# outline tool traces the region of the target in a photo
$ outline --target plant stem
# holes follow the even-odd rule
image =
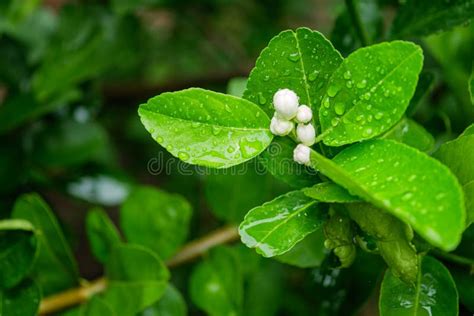
[[[455,254],[449,253],[444,252],[436,249],[432,249],[431,252],[437,256],[441,257],[449,261],[459,264],[474,267],[474,260],[472,259],[466,258]]]
[[[366,46],[370,45],[370,41],[368,35],[364,26],[361,20],[361,18],[356,6],[355,0],[345,0],[346,6],[351,19],[354,26],[357,34],[361,42],[362,46]]]
[[[41,301],[39,312],[40,315],[50,314],[85,302],[94,295],[103,292],[107,287],[107,280],[104,276],[84,284],[79,287],[67,290],[63,292],[47,297]],[[216,230],[203,237],[193,241],[184,246],[176,255],[166,262],[167,267],[172,268],[193,260],[200,256],[210,249],[219,245],[237,240],[239,235],[237,227],[233,226],[227,226]]]

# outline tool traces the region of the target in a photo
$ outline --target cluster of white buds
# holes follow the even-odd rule
[[[299,99],[296,93],[289,89],[280,89],[275,94],[273,98],[273,104],[275,109],[275,113],[271,121],[270,128],[271,132],[275,135],[281,136],[285,136],[291,133],[297,123],[296,132],[296,137],[300,144],[298,144],[294,151],[294,160],[300,164],[309,164],[310,150],[309,146],[314,145],[316,133],[314,126],[310,123],[313,116],[311,108],[306,105],[299,105]]]

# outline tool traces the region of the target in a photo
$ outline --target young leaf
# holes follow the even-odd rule
[[[94,208],[88,212],[86,219],[86,232],[92,252],[97,260],[102,263],[105,263],[112,248],[121,242],[121,238],[115,226],[109,218],[105,211],[99,208]]]
[[[447,167],[430,157],[408,146],[389,140],[373,140],[351,146],[341,152],[331,161],[313,150],[311,153],[311,165],[318,169],[336,183],[344,187],[352,194],[356,195],[378,207],[386,210],[408,224],[423,237],[432,244],[445,250],[453,250],[460,241],[462,232],[464,230],[465,212],[462,190],[456,178]]]
[[[191,215],[191,207],[185,199],[178,195],[173,195],[151,187],[138,187],[132,191],[120,210],[120,225],[128,242],[139,244],[147,247],[156,252],[161,258],[166,259],[170,257],[186,239],[188,232],[188,228]]]
[[[187,316],[187,308],[186,303],[180,292],[179,292],[173,285],[169,284],[160,300],[140,313],[139,316]]]
[[[332,251],[339,261],[338,267],[348,268],[352,264],[356,257],[356,248],[354,243],[355,233],[352,221],[346,214],[346,212],[341,212],[334,207],[330,211],[331,218],[324,223],[324,231],[326,238],[324,243],[325,247]]]
[[[397,277],[408,283],[414,284],[416,280],[418,271],[418,256],[415,248],[410,242],[413,238],[413,232],[410,227],[386,212],[366,203],[359,203],[357,204],[348,204],[346,207],[349,212],[350,217],[354,220],[363,231],[375,238],[375,242],[378,250],[391,270],[392,274]]]
[[[439,0],[427,1],[407,0],[404,5],[400,7],[393,23],[391,32],[393,38],[397,38],[409,36],[424,36],[441,31],[448,30],[454,26],[459,25],[470,20],[474,14],[474,3],[470,0],[461,0],[449,1]]]
[[[390,270],[387,271],[382,283],[379,303],[380,313],[381,316],[392,316],[427,315],[437,316],[454,315],[458,315],[458,296],[454,282],[449,272],[443,264],[433,258],[427,256],[422,259],[421,266],[421,270],[418,274],[417,280],[415,286],[403,282],[392,274]]]
[[[292,191],[273,200],[255,208],[249,211],[240,225],[239,232],[242,242],[250,248],[255,248],[257,252],[266,257],[271,257],[283,254],[291,249],[307,235],[313,232],[321,226],[324,215],[317,201],[306,196],[301,191]]]
[[[276,178],[286,183],[296,189],[306,187],[314,184],[320,181],[316,171],[306,166],[296,163],[293,158],[293,154],[296,144],[292,140],[287,137],[279,137],[273,139],[273,140],[269,147],[258,157],[258,161]]]
[[[302,241],[298,243],[290,250],[282,255],[274,257],[275,259],[281,262],[295,266],[301,268],[306,268],[320,266],[324,259],[326,254],[326,249],[324,246],[324,242],[325,238],[324,235],[323,230],[317,230],[305,237]]]
[[[33,316],[38,315],[38,310],[41,299],[41,293],[39,288],[33,281],[26,279],[15,287],[7,290],[0,289],[0,315],[5,316]]]
[[[409,103],[415,91],[417,80],[423,64],[423,55],[420,47],[410,42],[395,41],[387,43],[378,44],[360,49],[348,56],[333,74],[329,81],[327,90],[320,109],[320,121],[323,133],[319,136],[327,146],[339,146],[375,137],[387,130],[401,118]]]
[[[227,93],[234,96],[241,98],[243,97],[243,94],[246,88],[247,82],[247,78],[237,77],[230,79],[227,86]]]
[[[117,314],[109,304],[103,299],[98,296],[93,296],[80,310],[79,316],[100,316],[104,315],[113,316],[117,316]]]
[[[34,277],[40,287],[44,296],[77,285],[79,277],[76,263],[73,256],[70,248],[65,239],[62,231],[57,220],[48,206],[39,195],[33,193],[21,196],[16,202],[12,214],[12,218],[28,220],[34,226],[39,244],[39,252],[33,270]]]
[[[270,121],[262,109],[247,100],[202,89],[194,88],[171,93],[164,93],[149,100],[146,104],[142,104],[138,110],[142,123],[155,140],[173,155],[188,163],[217,168],[224,168],[242,163],[260,154],[270,143],[273,137],[269,129]]]
[[[163,262],[151,251],[141,246],[135,245],[118,245],[112,251],[109,256],[106,266],[106,275],[109,280],[107,289],[103,294],[103,298],[108,304],[118,315],[133,316],[158,300],[164,294],[170,274]]]
[[[460,183],[464,185],[474,180],[474,164],[472,163],[474,160],[474,135],[472,135],[468,132],[462,135],[456,139],[445,143],[433,154],[433,156],[449,167],[454,174],[458,177]]]
[[[299,97],[299,102],[312,108],[314,114],[316,115],[330,75],[335,71],[342,61],[342,58],[332,45],[321,33],[305,28],[299,28],[295,31],[287,30],[282,32],[271,40],[267,47],[262,51],[249,77],[246,90],[244,94],[244,98],[260,105],[269,116],[273,116],[274,110],[272,103],[274,94],[280,89],[287,88],[293,90]]]
[[[190,280],[190,295],[193,302],[201,309],[211,316],[232,315],[239,315],[242,306],[243,284],[243,279],[239,264],[236,255],[230,248],[221,247],[212,250],[207,258],[196,266],[193,271]]]
[[[324,182],[315,185],[312,187],[302,189],[302,191],[305,195],[321,202],[328,203],[348,203],[360,201],[360,198],[352,195],[344,188],[332,182]]]
[[[401,120],[380,138],[391,139],[401,142],[417,149],[421,151],[428,152],[432,150],[435,142],[433,136],[420,125],[414,121],[405,117]]]
[[[11,219],[0,221],[0,289],[7,289],[15,286],[24,278],[31,269],[34,261],[37,254],[38,248],[37,240],[34,234],[34,229],[29,221]]]

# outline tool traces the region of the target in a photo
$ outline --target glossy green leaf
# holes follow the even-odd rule
[[[93,296],[81,309],[79,313],[80,316],[102,316],[104,315],[117,316],[117,314],[109,304],[103,299],[98,296]]]
[[[86,232],[92,252],[96,259],[101,263],[105,263],[110,252],[114,246],[121,242],[121,238],[115,226],[110,219],[105,211],[99,208],[94,208],[88,212],[86,219]]]
[[[413,232],[410,227],[388,213],[369,204],[362,203],[352,204],[346,206],[349,212],[350,217],[355,221],[362,230],[374,238],[378,251],[390,268],[393,275],[408,283],[414,284],[416,280],[418,272],[418,256],[415,248],[411,243],[413,236]]]
[[[33,193],[21,196],[16,202],[13,210],[12,217],[18,219],[23,219],[28,221],[34,226],[39,245],[39,252],[33,270],[33,276],[42,290],[43,295],[47,295],[53,293],[76,286],[79,279],[78,269],[70,248],[64,237],[63,233],[57,220],[49,207],[39,195]]]
[[[386,131],[401,118],[409,103],[415,91],[417,80],[423,64],[423,55],[420,47],[410,42],[395,41],[387,43],[378,44],[360,49],[348,56],[330,78],[320,111],[320,121],[322,129],[322,134],[318,136],[327,146],[338,146],[372,138]]]
[[[26,279],[14,288],[6,290],[0,290],[0,316],[33,316],[37,315],[41,299],[41,292],[37,285],[33,281]]]
[[[360,198],[352,195],[344,188],[332,182],[324,182],[315,185],[312,187],[302,189],[302,191],[305,195],[321,202],[328,203],[348,203],[360,201]]]
[[[471,73],[471,75],[469,79],[468,88],[471,97],[471,101],[474,105],[474,66],[473,69]]]
[[[22,220],[11,219],[0,221],[0,289],[10,288],[16,285],[28,274],[31,269],[37,254],[38,246],[36,237],[34,233],[34,228],[29,221]]]
[[[381,316],[407,316],[418,315],[435,316],[458,315],[458,296],[454,282],[448,270],[438,261],[430,257],[423,257],[421,265],[421,270],[419,274],[415,285],[410,285],[403,282],[393,275],[390,270],[386,272],[384,279],[382,283],[379,303],[380,313]]]
[[[301,268],[305,268],[314,267],[321,265],[326,254],[326,249],[324,246],[324,239],[325,241],[323,230],[317,230],[305,237],[302,241],[298,243],[290,250],[282,255],[274,257],[275,259],[281,262]]]
[[[177,92],[164,93],[151,99],[145,104],[140,105],[139,112],[142,123],[155,140],[173,155],[188,163],[218,168],[224,168],[242,163],[260,154],[270,143],[273,137],[269,129],[270,121],[267,115],[257,106],[251,102],[235,97],[197,88],[193,88]]]
[[[258,158],[258,160],[265,168],[269,172],[276,178],[297,189],[312,185],[321,181],[314,170],[306,166],[296,163],[293,158],[293,152],[296,146],[296,144],[289,137],[278,137],[273,139],[272,143],[270,145]]]
[[[283,254],[291,249],[307,235],[313,232],[321,226],[324,216],[323,212],[317,201],[306,196],[301,191],[292,191],[273,200],[255,208],[249,211],[240,225],[239,232],[242,242],[250,248],[255,248],[257,252],[266,257],[271,257]]]
[[[439,0],[427,1],[407,0],[404,5],[399,8],[397,15],[393,23],[391,32],[393,38],[397,38],[409,36],[425,36],[437,32],[447,30],[452,27],[461,24],[470,20],[474,14],[474,3],[470,0],[459,0],[449,1]]]
[[[249,210],[275,197],[275,182],[272,176],[268,174],[262,174],[264,171],[262,167],[254,162],[249,162],[231,168],[218,170],[206,177],[205,184],[205,195],[212,212],[220,219],[233,223],[240,223]],[[244,199],[242,196],[242,188],[246,188],[246,193]]]
[[[391,139],[398,141],[415,148],[421,151],[428,152],[432,150],[435,142],[433,136],[420,125],[414,121],[407,118],[403,118],[380,138]]]
[[[210,252],[209,256],[196,266],[192,273],[189,284],[191,300],[201,309],[211,316],[232,315],[239,315],[242,306],[243,284],[242,274],[235,253],[229,248],[220,247],[215,249]]]
[[[160,299],[165,292],[170,275],[165,265],[156,254],[146,248],[136,245],[119,245],[114,248],[110,254],[106,266],[106,275],[108,279],[108,286],[102,297],[113,309],[117,314],[127,316],[133,316],[151,305]]]
[[[138,315],[140,316],[187,316],[187,308],[186,303],[180,292],[176,288],[169,283],[168,286],[165,291],[165,292],[158,302],[147,308]]]
[[[329,77],[342,62],[342,58],[332,45],[321,33],[305,28],[299,28],[295,31],[287,30],[282,32],[271,40],[267,47],[262,51],[249,77],[246,90],[243,97],[262,107],[269,116],[273,116],[274,110],[272,103],[274,94],[280,89],[287,88],[293,90],[299,97],[299,103],[310,106],[316,116]]]
[[[170,194],[151,187],[138,187],[132,191],[120,210],[120,225],[128,242],[139,244],[147,247],[154,251],[163,259],[169,258],[181,245],[186,240],[191,214],[191,207],[185,199],[178,195]]]
[[[474,161],[474,136],[468,133],[461,136],[454,140],[444,143],[433,155],[433,156],[449,167],[454,174],[458,177],[460,183],[464,185],[474,180],[474,164],[471,162]]]
[[[468,226],[472,223],[474,223],[474,180],[463,186],[464,196],[465,194],[466,214],[466,226]]]
[[[456,178],[447,167],[430,157],[408,146],[389,140],[373,140],[351,146],[341,152],[332,161],[312,150],[311,154],[311,163],[314,168],[318,169],[336,183],[347,189],[351,194],[356,195],[378,207],[386,210],[408,224],[423,237],[432,244],[445,250],[453,250],[459,243],[464,226],[465,216],[465,210],[462,190]]]

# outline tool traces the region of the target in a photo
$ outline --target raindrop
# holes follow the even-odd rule
[[[300,58],[300,57],[299,53],[295,52],[297,53],[293,53],[288,56],[288,59],[293,62],[297,62]]]
[[[323,105],[325,108],[329,108],[330,107],[330,103],[329,98],[325,98],[323,101]]]
[[[405,201],[407,201],[411,199],[412,199],[413,195],[413,193],[411,192],[407,192],[402,196],[402,200]]]
[[[316,70],[312,72],[308,75],[308,80],[311,81],[311,82],[316,80],[319,74],[319,71]]]
[[[229,153],[233,153],[235,150],[236,149],[232,146],[228,146],[227,148],[227,152]]]
[[[349,70],[347,70],[343,75],[344,79],[349,80],[351,78],[351,74]]]
[[[327,94],[329,97],[333,97],[339,92],[340,88],[340,87],[333,85],[328,87]]]
[[[212,134],[215,136],[219,135],[219,134],[221,131],[221,127],[217,126],[212,126]]]
[[[331,124],[334,128],[335,127],[339,124],[339,118],[334,118],[331,120]]]
[[[262,93],[259,93],[258,96],[259,103],[262,105],[266,104],[267,100],[266,99]]]
[[[334,106],[335,112],[338,115],[343,115],[345,111],[345,105],[342,103],[336,103],[335,108]]]
[[[370,128],[365,129],[363,133],[364,138],[365,137],[370,136],[373,132],[372,128],[368,127]]]
[[[161,137],[157,137],[156,140],[158,143],[162,143],[163,142],[163,138]]]
[[[367,82],[365,79],[363,80],[355,85],[357,86],[356,87],[360,89],[365,88],[367,83]]]
[[[371,96],[372,95],[368,92],[364,94],[363,97],[365,100],[369,100]]]
[[[328,113],[329,114],[327,110],[324,110],[322,113],[322,115],[326,117],[327,115],[328,117]]]
[[[379,113],[376,113],[374,117],[375,117],[376,120],[380,120],[383,116],[383,113],[381,112],[377,112]]]
[[[185,152],[179,152],[178,154],[178,158],[184,161],[188,160],[190,158],[188,154]]]
[[[267,76],[264,76],[263,80],[266,82],[270,80],[270,76],[269,75],[265,75]]]
[[[346,82],[346,87],[350,89],[351,87],[352,89],[353,84],[351,80],[350,80]]]

